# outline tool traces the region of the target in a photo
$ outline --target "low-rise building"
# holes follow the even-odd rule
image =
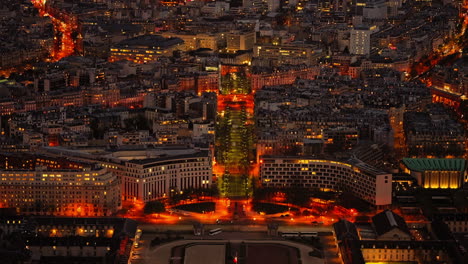
[[[451,156],[460,157],[466,152],[465,148],[467,140],[465,130],[462,124],[452,117],[449,111],[440,106],[441,105],[429,105],[427,110],[423,112],[408,111],[404,115],[404,122],[403,126],[409,155],[419,157],[426,157],[430,156],[437,157],[442,157]]]
[[[285,64],[289,64],[296,65],[301,64],[312,65],[316,65],[318,58],[322,55],[322,51],[317,46],[309,44],[297,43],[292,44],[283,44],[279,45],[267,44],[256,44],[253,48],[254,58],[257,60],[269,60],[270,62],[268,66],[279,66]]]
[[[390,210],[386,210],[372,217],[372,224],[377,235],[376,240],[411,240],[412,238],[407,225],[404,219]]]
[[[222,39],[220,33],[211,34],[201,33],[190,33],[168,32],[164,32],[161,36],[168,37],[174,37],[179,38],[183,40],[185,45],[184,46],[186,50],[196,50],[202,48],[206,48],[217,51],[221,43]]]
[[[468,213],[440,213],[433,216],[433,220],[438,221],[443,221],[448,227],[452,233],[467,233],[468,231]]]
[[[57,217],[27,217],[15,215],[4,215],[0,217],[0,227],[3,232],[2,240],[5,242],[4,238],[14,237],[15,242],[22,245],[22,250],[2,247],[2,261],[4,261],[6,256],[14,257],[20,255],[29,263],[37,263],[41,262],[50,263],[68,262],[83,263],[102,263],[123,261],[127,262],[130,245],[137,232],[137,224],[134,220],[122,218],[79,218]],[[14,232],[23,234],[20,237],[14,236]]]
[[[465,263],[462,258],[460,248],[454,240],[450,230],[442,228],[438,223],[433,222],[430,228],[435,233],[444,234],[440,238],[437,234],[438,239],[433,239],[428,235],[415,240],[412,235],[412,231],[417,234],[421,231],[414,229],[409,229],[404,219],[390,210],[386,210],[376,215],[372,218],[372,227],[369,229],[365,226],[358,225],[345,220],[341,220],[333,225],[341,257],[344,264],[358,264],[388,262],[421,263]],[[368,237],[368,232],[375,233],[375,240]]]

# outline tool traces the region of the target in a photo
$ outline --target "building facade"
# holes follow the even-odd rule
[[[212,166],[211,157],[208,151],[201,151],[191,154],[179,155],[167,157],[133,160],[126,162],[126,170],[123,179],[123,195],[125,200],[134,200],[149,201],[164,197],[168,197],[173,194],[189,188],[207,188],[211,186],[212,180]]]
[[[401,161],[405,171],[415,178],[421,187],[431,189],[456,189],[461,188],[466,180],[466,161],[463,159],[439,159],[417,158],[405,158]]]
[[[248,50],[252,49],[256,41],[256,33],[252,31],[244,31],[246,32],[238,31],[234,31],[227,34],[227,50],[233,52],[233,51],[244,50]]]
[[[376,206],[383,206],[391,204],[392,198],[392,175],[373,168],[366,164],[356,160],[351,160],[345,163],[336,161],[301,157],[286,157],[262,156],[260,162],[260,174],[262,185],[266,187],[291,187],[296,186],[310,188],[318,188],[324,190],[337,190],[348,191],[360,198]]]
[[[206,34],[202,33],[194,34],[185,34],[174,32],[164,32],[161,36],[168,37],[174,37],[182,39],[184,42],[184,46],[185,50],[194,50],[202,48],[206,48],[217,51],[219,47],[222,42],[221,34]]]
[[[370,53],[371,41],[371,35],[376,29],[375,25],[374,27],[365,26],[361,25],[356,27],[351,30],[350,39],[350,52],[351,54],[362,55],[369,55]]]
[[[109,60],[114,61],[125,60],[132,61],[136,63],[148,63],[156,61],[161,57],[168,57],[172,56],[174,51],[184,49],[184,41],[179,38],[167,38],[157,35],[143,35],[135,38],[124,40],[117,44],[111,47]]]
[[[446,247],[439,241],[419,241],[415,242],[411,241],[401,242],[395,242],[393,243],[388,241],[381,243],[374,241],[362,241],[361,248],[362,254],[366,263],[371,262],[389,261],[392,262],[402,262],[419,261],[429,263],[433,263],[438,260],[442,262],[451,260],[448,255]]]
[[[254,57],[257,61],[266,60],[270,61],[265,65],[261,66],[280,66],[284,64],[298,65],[301,64],[312,65],[316,65],[318,58],[322,55],[322,51],[317,46],[310,44],[282,44],[278,45],[268,44],[256,44],[253,49]]]
[[[84,167],[80,169],[57,169],[51,170],[44,166],[38,166],[33,170],[6,170],[2,169],[0,172],[0,204],[4,207],[13,207],[23,214],[32,214],[66,216],[109,216],[116,212],[121,207],[120,188],[119,182],[115,176],[104,168]]]

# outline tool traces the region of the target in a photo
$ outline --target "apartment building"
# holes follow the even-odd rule
[[[374,168],[358,160],[353,159],[346,162],[303,157],[293,157],[263,156],[260,160],[260,174],[262,185],[266,187],[296,187],[316,188],[324,190],[337,190],[348,191],[360,198],[376,206],[385,206],[391,204],[392,197],[392,175]]]
[[[13,207],[22,214],[33,214],[63,216],[110,216],[121,208],[120,183],[115,175],[104,168],[91,164],[86,164],[73,162],[66,166],[67,161],[38,156],[35,161],[27,157],[23,158],[2,156],[2,165],[0,171],[0,201],[1,207]],[[20,158],[23,162],[22,166],[17,166]]]
[[[212,165],[210,153],[207,151],[201,151],[190,154],[187,154],[152,158],[146,159],[130,160],[125,163],[125,174],[123,177],[123,187],[122,187],[124,199],[129,200],[133,199],[137,200],[148,201],[154,200],[158,198],[167,197],[177,192],[190,188],[207,188],[211,186],[212,180]]]

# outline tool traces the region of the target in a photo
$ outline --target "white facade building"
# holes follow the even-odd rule
[[[22,214],[34,214],[64,216],[110,216],[121,208],[120,183],[116,176],[105,168],[94,168],[88,167],[73,169],[57,169],[51,170],[44,167],[36,167],[36,170],[0,170],[0,204],[3,207],[13,207],[18,209]]]
[[[191,154],[144,159],[126,161],[125,166],[125,172],[123,178],[123,195],[125,200],[130,200],[132,199],[144,201],[149,201],[168,196],[172,193],[190,188],[210,188],[212,181],[212,163],[209,151],[201,151]]]
[[[262,185],[266,187],[290,187],[297,186],[309,188],[318,188],[324,190],[337,190],[348,191],[360,198],[376,206],[384,206],[392,204],[392,174],[380,171],[358,160],[351,160],[347,162],[342,162],[303,157],[290,157],[262,156],[260,162],[260,174]]]
[[[370,54],[371,44],[370,46],[371,40],[371,34],[376,32],[378,27],[374,26],[371,27],[362,25],[354,27],[351,31],[350,38],[350,52],[351,54],[360,55],[368,55]]]

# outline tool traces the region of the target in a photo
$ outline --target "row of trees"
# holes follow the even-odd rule
[[[174,191],[170,196],[167,202],[172,205],[177,204],[184,200],[195,199],[199,200],[205,197],[212,197],[219,196],[219,192],[217,186],[213,186],[209,188],[190,188],[180,192]],[[166,212],[165,211],[166,206],[164,202],[160,201],[150,201],[145,204],[143,211],[146,214],[150,214]]]
[[[254,190],[253,199],[254,202],[258,202],[262,201],[273,202],[276,200],[275,197],[280,197],[284,198],[284,203],[288,203],[293,204],[299,206],[306,206],[310,204],[310,199],[313,197],[320,198],[326,200],[330,200],[336,198],[335,193],[331,192],[324,192],[317,189],[313,189],[300,187],[284,188],[264,187],[266,188],[257,188]]]

